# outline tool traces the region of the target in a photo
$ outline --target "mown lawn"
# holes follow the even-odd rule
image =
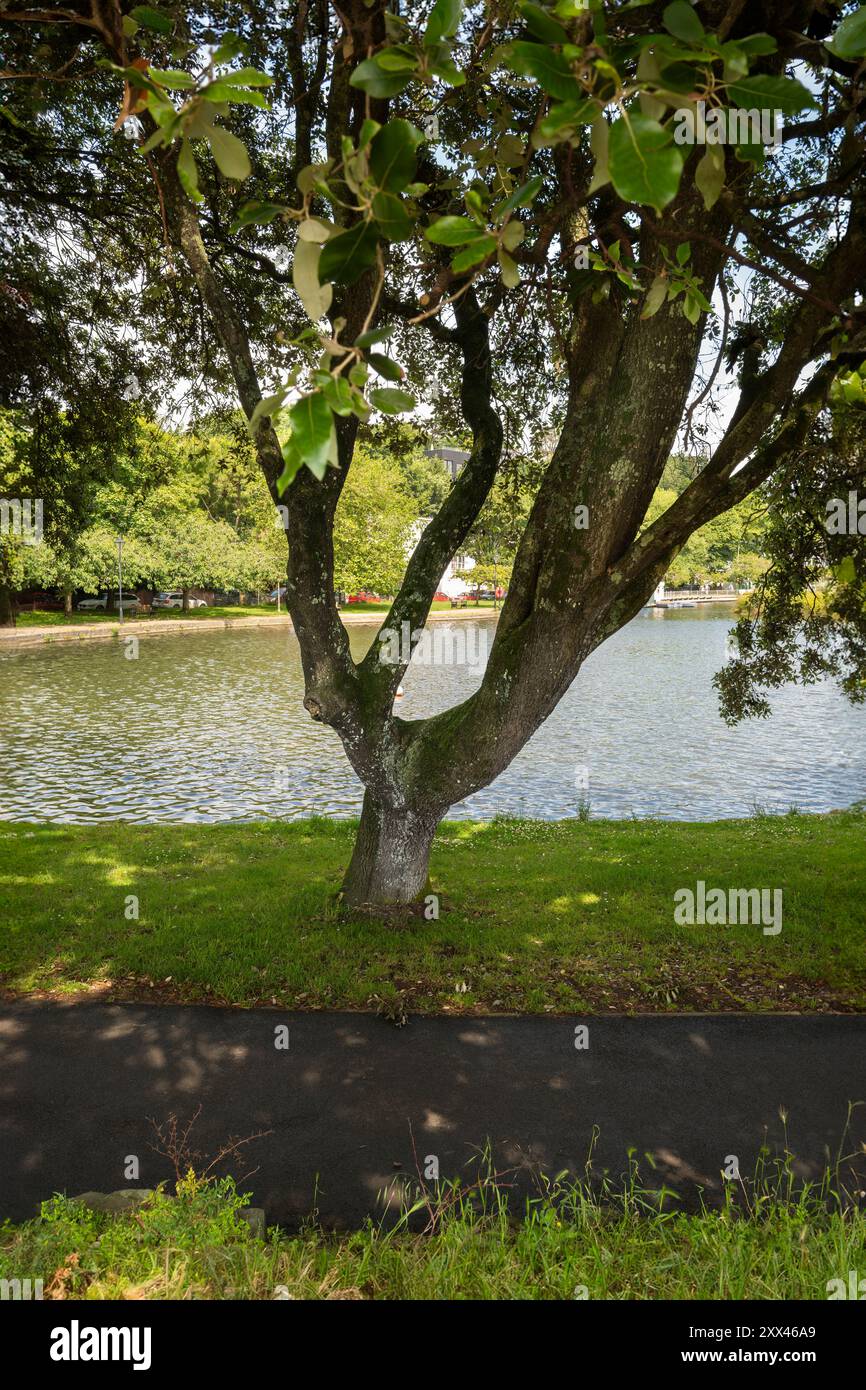
[[[439,831],[432,860],[431,891],[439,896],[440,918],[378,921],[342,915],[335,899],[355,831],[354,823],[324,820],[176,826],[0,824],[0,983],[8,992],[92,990],[114,998],[172,999],[301,1007],[421,1011],[566,1012],[714,1010],[863,1010],[866,1006],[866,813],[855,810],[823,816],[791,815],[702,824],[609,821],[446,823]],[[674,892],[700,879],[710,887],[783,889],[783,928],[778,936],[765,936],[760,925],[680,926],[674,922]]]
[[[125,614],[124,623],[140,620],[169,619],[243,618],[249,616],[273,616],[277,614],[276,602],[259,605],[210,606],[185,612],[179,609],[162,609],[136,614]],[[18,613],[16,627],[53,626],[62,627],[110,623],[117,624],[119,620],[118,612],[86,611],[75,611],[70,615],[54,610],[26,610]],[[345,604],[338,609],[342,613],[360,615],[364,614],[379,615],[389,612],[390,602]],[[494,609],[493,600],[482,600],[477,604],[472,600],[464,606],[466,610]],[[431,605],[432,611],[453,611],[450,602],[434,601]],[[287,612],[285,603],[281,602],[279,613],[284,617]]]
[[[276,614],[276,604],[243,606],[235,605],[222,607],[218,606],[191,609],[185,613],[179,609],[162,609],[134,614],[125,613],[123,623],[134,623],[141,620],[170,619],[198,620],[208,618],[238,618]],[[73,626],[99,624],[119,624],[119,615],[116,610],[106,613],[102,611],[75,611],[70,615],[54,610],[29,610],[18,613],[16,627],[53,626]],[[285,614],[285,606],[281,604],[281,612]]]

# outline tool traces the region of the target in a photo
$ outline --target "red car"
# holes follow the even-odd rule
[[[349,596],[347,600],[348,604],[359,603],[378,603],[383,602],[380,596],[370,591],[363,590],[359,590],[358,593]]]

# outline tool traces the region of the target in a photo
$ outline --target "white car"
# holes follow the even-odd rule
[[[98,597],[91,597],[80,600],[76,606],[79,611],[108,611],[108,595],[104,593]],[[124,594],[122,600],[124,613],[140,612],[142,605],[136,593]],[[111,611],[117,611],[120,601],[119,596],[116,592],[111,598]]]
[[[153,598],[152,609],[183,609],[183,595],[181,591],[167,591],[158,594]],[[196,609],[208,606],[204,600],[190,596],[188,600],[188,609]]]

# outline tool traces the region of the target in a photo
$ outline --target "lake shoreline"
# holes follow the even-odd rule
[[[38,647],[57,642],[118,639],[134,636],[193,631],[211,631],[238,628],[265,627],[281,627],[294,631],[288,614],[250,615],[237,617],[160,619],[133,618],[124,623],[91,623],[0,629],[0,647]],[[427,616],[427,622],[461,620],[502,611],[479,607],[448,610],[432,610]],[[385,612],[369,613],[340,613],[341,620],[346,627],[381,625],[387,616]]]

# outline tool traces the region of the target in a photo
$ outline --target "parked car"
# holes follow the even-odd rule
[[[276,604],[278,596],[281,602],[285,602],[286,588],[284,587],[274,588],[268,595],[267,598],[268,603]]]
[[[183,591],[165,591],[156,594],[152,602],[153,609],[183,609]],[[188,600],[188,609],[196,609],[208,606],[204,600],[190,596]]]
[[[90,597],[80,600],[76,606],[79,611],[117,611],[121,600],[119,593],[115,591],[110,594],[104,593],[97,597]],[[124,592],[122,598],[123,610],[125,614],[131,612],[138,613],[142,611],[143,606],[137,594]]]
[[[379,603],[383,601],[379,595],[370,591],[361,589],[355,594],[349,596],[347,602],[350,604],[374,602]]]
[[[217,607],[236,606],[241,604],[241,593],[237,590],[231,591],[222,591],[214,592],[212,596],[212,605]]]

